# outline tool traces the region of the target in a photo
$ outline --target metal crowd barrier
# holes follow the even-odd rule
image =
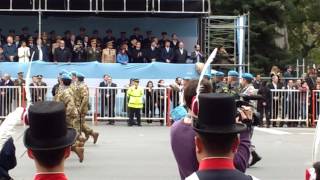
[[[8,114],[14,111],[17,107],[21,106],[22,98],[23,98],[22,95],[21,90],[23,89],[19,86],[0,86],[0,119],[4,119]]]
[[[96,87],[96,97],[95,101],[96,103],[95,107],[96,113],[96,120],[106,120],[110,121],[121,120],[128,120],[128,100],[126,92],[129,89],[120,87]],[[143,106],[141,110],[141,120],[149,122],[159,121],[162,125],[166,125],[167,114],[168,110],[168,97],[166,88],[155,88],[155,87],[150,90],[145,88],[144,87]]]
[[[271,113],[270,121],[281,122],[279,123],[294,122],[305,122],[307,127],[309,124],[308,117],[309,107],[308,109],[309,101],[309,92],[303,92],[299,90],[289,90],[284,89],[280,90],[271,90],[271,104],[270,115]]]
[[[316,122],[317,124],[319,117],[320,119],[320,90],[313,90],[312,95],[312,124],[315,128]]]

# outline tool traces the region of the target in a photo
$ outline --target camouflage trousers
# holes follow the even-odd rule
[[[80,126],[81,128],[81,132],[82,132],[87,136],[88,136],[93,133],[93,131],[86,123],[85,119],[85,115],[81,115],[81,117],[76,119],[75,120],[73,123],[75,129],[79,132],[80,132]]]

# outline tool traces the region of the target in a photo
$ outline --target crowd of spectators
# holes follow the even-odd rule
[[[123,64],[132,63],[148,63],[155,62],[178,63],[189,63],[204,62],[204,55],[201,51],[200,45],[196,44],[194,47],[194,51],[190,53],[185,49],[184,43],[174,32],[171,36],[166,32],[161,32],[161,39],[151,33],[153,31],[147,31],[144,37],[139,27],[133,28],[133,34],[129,36],[127,32],[120,32],[120,36],[116,38],[111,29],[107,29],[104,35],[99,34],[99,30],[94,30],[90,36],[85,28],[81,27],[78,34],[69,30],[65,31],[63,37],[54,31],[48,32],[42,32],[40,36],[37,30],[32,36],[29,32],[28,27],[23,27],[21,36],[14,31],[16,30],[10,30],[8,35],[3,35],[0,29],[0,62],[28,62],[31,60],[41,60],[51,62],[86,62],[97,61],[103,63],[119,63]]]

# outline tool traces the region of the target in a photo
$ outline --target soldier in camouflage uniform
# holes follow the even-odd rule
[[[75,94],[74,99],[75,97],[75,103],[77,107],[77,109],[80,115],[80,118],[76,120],[74,124],[76,129],[80,132],[80,129],[85,135],[86,137],[86,141],[91,135],[93,137],[94,143],[94,145],[97,141],[99,134],[99,133],[93,131],[85,122],[85,117],[89,109],[89,89],[85,83],[84,82],[84,75],[81,73],[77,73],[77,81],[75,82],[73,87],[72,87]]]
[[[71,78],[68,74],[64,74],[60,77],[64,85],[60,86],[55,97],[55,101],[59,102],[63,102],[65,104],[66,112],[66,119],[67,127],[70,128],[75,128],[75,122],[80,118],[77,109],[74,97],[74,92],[70,87],[71,82]],[[72,146],[71,150],[77,154],[79,158],[80,162],[82,162],[84,157],[84,152],[83,143],[77,140],[77,142]]]
[[[235,98],[237,98],[240,92],[240,87],[239,80],[239,76],[238,72],[234,71],[235,70],[230,70],[228,73],[228,94],[235,96],[237,97]]]
[[[228,89],[227,83],[226,85],[223,81],[224,77],[224,73],[222,72],[217,71],[215,74],[215,81],[214,88],[216,93],[227,93]]]

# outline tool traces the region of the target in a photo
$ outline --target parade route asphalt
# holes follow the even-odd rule
[[[92,128],[101,133],[98,142],[95,146],[91,139],[85,144],[85,158],[83,163],[80,163],[74,153],[67,161],[65,165],[65,170],[70,180],[151,180],[180,180],[179,175],[175,160],[172,154],[170,144],[170,128],[166,127],[160,127],[158,124],[148,125],[140,127],[128,127],[123,124],[108,127],[104,122]],[[253,175],[262,180],[299,180],[304,179],[305,169],[311,166],[311,153],[314,129],[308,128],[283,128],[279,129],[256,129],[253,139],[253,144],[256,146],[257,152],[264,158],[254,166],[248,169],[247,173]],[[19,125],[15,138],[15,142],[17,150],[16,154],[18,161],[17,167],[13,170],[9,172],[15,180],[29,180],[33,178],[35,171],[34,164],[27,156],[22,140],[23,132],[25,127]]]

